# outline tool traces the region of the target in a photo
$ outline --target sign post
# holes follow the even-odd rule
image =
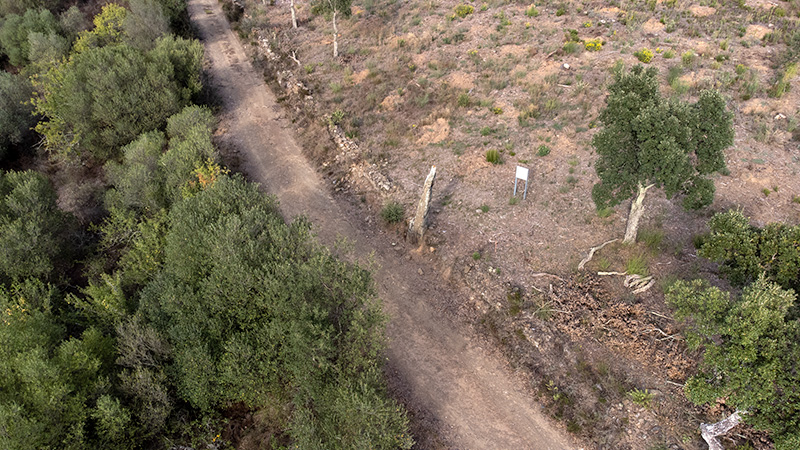
[[[518,180],[523,179],[525,182],[524,192],[523,196],[523,200],[527,199],[526,198],[528,185],[528,175],[529,169],[521,166],[517,166],[516,171],[513,196],[516,196],[517,192],[517,186]]]

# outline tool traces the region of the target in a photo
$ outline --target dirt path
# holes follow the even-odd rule
[[[321,178],[306,160],[293,136],[290,123],[283,116],[274,96],[251,65],[239,42],[231,31],[216,0],[189,0],[189,12],[204,42],[212,83],[223,104],[222,121],[226,142],[241,152],[242,165],[250,179],[261,183],[265,190],[279,198],[284,216],[290,218],[300,214],[308,216],[315,225],[321,242],[331,245],[338,237],[344,237],[354,244],[356,257],[363,260],[372,254],[379,267],[375,277],[390,322],[387,329],[389,368],[395,390],[399,390],[417,417],[434,425],[448,447],[460,449],[516,449],[563,450],[576,448],[574,444],[553,427],[540,412],[540,408],[518,384],[504,367],[501,360],[480,348],[478,342],[464,335],[430,304],[431,299],[453,295],[418,254],[412,260],[392,245],[390,239],[365,226],[346,204],[339,204],[330,194]]]

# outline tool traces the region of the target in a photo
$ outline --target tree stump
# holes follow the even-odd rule
[[[416,212],[409,224],[408,240],[414,245],[423,243],[423,237],[427,224],[427,218],[430,207],[430,202],[437,168],[433,165],[424,183],[421,197],[417,205]]]

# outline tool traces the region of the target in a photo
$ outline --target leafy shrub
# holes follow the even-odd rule
[[[681,59],[682,63],[684,66],[688,66],[692,65],[695,61],[697,56],[696,55],[692,50],[688,50],[682,54]]]
[[[540,13],[538,9],[537,9],[535,5],[531,4],[526,10],[525,12],[526,16],[531,17],[537,17]]]
[[[588,51],[600,51],[602,48],[603,43],[602,38],[598,37],[597,38],[589,39],[584,42],[585,49]]]
[[[710,234],[704,241],[698,254],[720,264],[720,271],[735,285],[742,286],[753,281],[763,272],[771,280],[786,288],[798,290],[800,286],[800,244],[800,226],[790,226],[783,223],[769,223],[763,229],[750,225],[749,220],[739,211],[731,211],[715,214],[709,222]]]
[[[461,93],[458,98],[457,101],[458,106],[466,108],[470,107],[472,103],[470,95],[467,93]]]
[[[646,389],[642,390],[635,388],[628,392],[628,395],[634,403],[640,406],[646,408],[650,408],[653,397],[653,394]]]
[[[797,76],[798,70],[798,63],[791,63],[786,66],[775,85],[769,90],[770,97],[777,98],[781,98],[789,89],[791,85],[790,82]]]
[[[334,125],[338,125],[342,123],[345,117],[345,113],[342,109],[338,109],[331,113],[331,114],[329,118],[330,123]]]
[[[390,201],[384,205],[380,213],[382,219],[388,223],[399,223],[404,219],[405,215],[405,210],[404,205],[396,201]]]
[[[545,144],[541,144],[538,148],[537,151],[537,155],[541,157],[549,155],[551,151],[550,147]]]
[[[278,405],[290,413],[279,423],[299,448],[411,448],[406,419],[398,405],[387,397],[380,363],[383,352],[382,315],[371,276],[365,269],[340,261],[312,241],[309,222],[300,219],[287,226],[280,217],[275,201],[241,178],[223,175],[212,186],[178,202],[170,211],[161,269],[141,292],[138,314],[150,323],[172,350],[168,370],[176,385],[179,397],[204,413],[239,402],[253,408]]]
[[[455,13],[458,17],[463,18],[464,18],[474,12],[474,7],[470,5],[463,4],[455,7]]]
[[[498,150],[494,149],[489,149],[485,154],[486,161],[489,162],[493,164],[500,164],[502,161],[499,153]]]
[[[686,342],[691,350],[702,348],[703,354],[697,373],[686,381],[685,390],[690,400],[697,404],[714,404],[718,398],[725,398],[728,408],[747,410],[747,423],[760,430],[768,430],[775,440],[777,450],[793,450],[800,441],[800,412],[797,407],[800,402],[800,395],[796,388],[800,380],[796,367],[800,349],[798,344],[797,301],[795,293],[759,276],[754,283],[746,287],[740,296],[734,297],[702,280],[676,282],[665,292],[667,303],[675,309],[675,317],[686,324]]]
[[[580,48],[578,43],[576,42],[568,42],[563,45],[562,50],[567,54],[573,54],[577,52],[579,48]]]
[[[634,56],[636,56],[639,61],[643,63],[650,63],[654,55],[652,51],[646,48],[645,48],[638,51],[634,52]]]

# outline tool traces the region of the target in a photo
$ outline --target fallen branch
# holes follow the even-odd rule
[[[534,273],[530,275],[533,277],[544,277],[546,276],[551,277],[563,282],[564,280],[560,277],[556,275],[548,273]]]
[[[633,294],[638,294],[644,292],[648,290],[655,284],[655,280],[651,279],[648,283],[632,291]]]
[[[648,311],[649,313],[654,315],[665,319],[671,320],[673,319],[669,317],[662,314],[658,313],[654,311]]]
[[[677,334],[675,334],[671,335],[658,328],[653,328],[646,331],[648,332],[655,331],[659,332],[662,336],[665,336],[662,338],[657,338],[658,341],[671,340],[678,340],[682,337]]]
[[[610,272],[597,272],[597,275],[602,276],[621,276],[628,275],[627,272],[617,272],[614,271]]]
[[[594,253],[609,244],[618,241],[618,239],[613,239],[604,243],[599,246],[591,248],[586,258],[581,261],[578,266],[578,270],[583,270],[585,264],[589,262],[593,257]]]
[[[289,56],[292,60],[296,62],[299,67],[302,67],[302,65],[300,61],[296,58],[296,52],[294,51],[293,50]]]

